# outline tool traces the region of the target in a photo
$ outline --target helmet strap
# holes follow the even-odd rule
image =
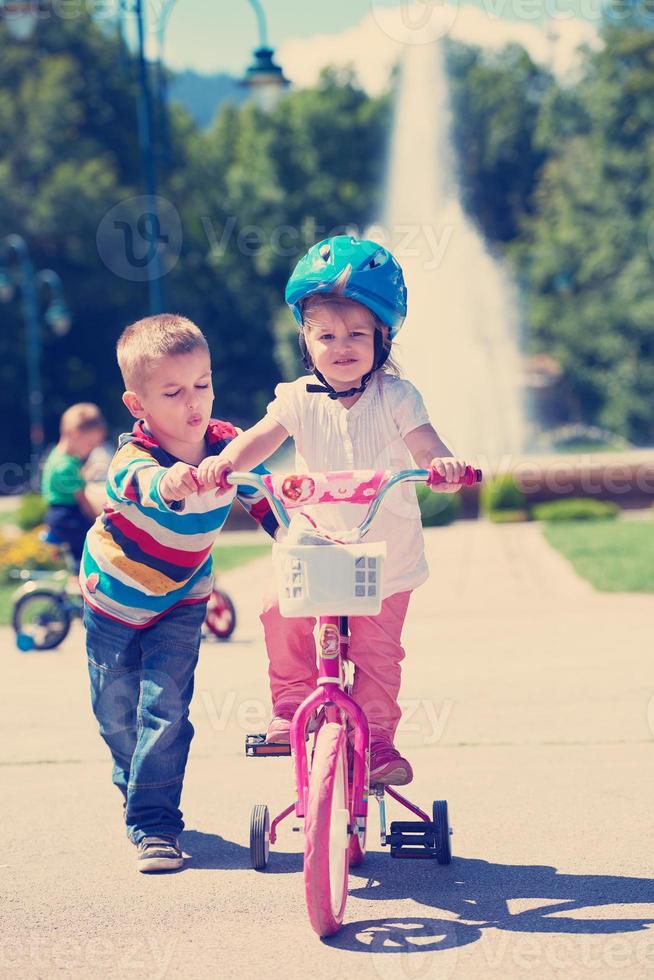
[[[361,380],[361,385],[355,388],[351,388],[343,391],[337,391],[328,383],[322,374],[318,370],[314,368],[314,373],[323,384],[319,385],[313,384],[306,384],[306,391],[310,393],[326,393],[330,399],[335,400],[341,398],[347,398],[364,391],[368,382],[372,376],[373,371],[368,372]]]

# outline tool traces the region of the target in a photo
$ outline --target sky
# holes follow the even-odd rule
[[[330,0],[325,4],[302,0],[263,0],[270,46],[276,49],[276,59],[294,85],[312,85],[324,64],[354,62],[362,84],[372,93],[383,88],[390,68],[405,44],[426,43],[446,34],[458,40],[498,48],[513,39],[523,44],[535,60],[550,64],[561,76],[574,69],[576,47],[580,42],[595,43],[602,0],[453,0],[351,0]],[[165,32],[164,59],[172,69],[190,68],[207,74],[224,71],[241,76],[251,59],[252,52],[258,44],[258,26],[254,9],[247,0],[144,0],[148,24],[149,50],[153,55],[156,49],[156,25],[162,10],[168,5],[170,11]]]

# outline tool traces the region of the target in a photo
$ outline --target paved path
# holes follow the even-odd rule
[[[246,760],[241,750],[245,731],[260,729],[268,715],[264,653],[256,616],[259,592],[270,574],[267,558],[224,577],[239,603],[240,625],[232,644],[204,644],[192,712],[196,730],[185,790],[187,868],[179,874],[143,877],[135,872],[133,847],[122,837],[119,796],[110,784],[109,763],[89,708],[81,630],[77,627],[64,647],[48,655],[18,655],[6,629],[0,635],[3,659],[0,699],[0,776],[4,806],[0,857],[0,977],[37,978],[304,978],[307,973],[336,980],[450,980],[525,978],[645,978],[654,975],[653,787],[654,665],[652,658],[653,597],[595,594],[544,541],[537,527],[461,523],[427,533],[432,578],[414,597],[409,620],[400,741],[417,769],[411,796],[426,805],[436,796],[450,800],[456,859],[448,869],[426,862],[394,862],[374,841],[378,819],[372,814],[373,851],[351,877],[345,928],[331,941],[319,942],[308,926],[303,905],[301,839],[286,823],[265,874],[248,869],[249,807],[260,800],[280,810],[293,796],[289,760]]]

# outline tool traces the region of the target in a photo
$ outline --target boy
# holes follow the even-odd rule
[[[60,421],[60,439],[45,462],[42,478],[42,494],[48,506],[44,523],[69,547],[77,570],[82,556],[85,536],[95,519],[97,512],[85,491],[86,482],[81,469],[89,454],[106,439],[106,426],[98,407],[91,403],[78,403],[68,408],[63,414]]]
[[[113,781],[123,794],[127,835],[137,846],[138,871],[156,871],[180,868],[184,860],[176,838],[184,827],[179,802],[193,728],[188,717],[206,604],[212,585],[211,550],[236,494],[254,519],[273,537],[278,525],[265,499],[251,488],[232,489],[228,497],[197,493],[201,486],[195,469],[205,457],[220,453],[237,432],[231,424],[209,418],[213,401],[210,358],[206,340],[195,324],[180,316],[165,314],[142,319],[125,329],[117,344],[117,357],[126,388],[122,400],[137,421],[131,433],[122,436],[108,473],[106,509],[87,535],[80,578],[85,604],[84,618],[93,709],[113,758]]]

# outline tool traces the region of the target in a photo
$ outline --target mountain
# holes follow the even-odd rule
[[[227,101],[238,104],[244,101],[247,96],[247,90],[240,87],[234,77],[224,73],[209,75],[201,75],[189,69],[172,76],[169,82],[168,91],[169,98],[182,104],[201,128],[207,128],[212,122],[220,105]]]

